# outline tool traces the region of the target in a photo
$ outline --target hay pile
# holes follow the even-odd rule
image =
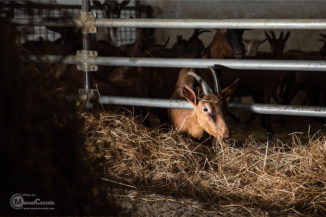
[[[190,197],[206,201],[217,202],[222,205],[229,204],[240,204],[245,206],[282,211],[291,210],[302,213],[313,213],[318,214],[326,212],[326,137],[320,132],[308,137],[308,144],[302,144],[298,135],[293,134],[293,143],[285,144],[279,141],[273,141],[267,146],[266,142],[257,141],[250,135],[243,144],[238,144],[234,141],[228,142],[213,141],[209,146],[198,143],[174,131],[161,128],[150,129],[141,124],[142,119],[135,117],[132,113],[122,114],[111,112],[102,112],[96,115],[87,113],[82,114],[85,122],[84,130],[87,148],[92,157],[97,159],[104,158],[105,179],[124,185],[170,195]]]

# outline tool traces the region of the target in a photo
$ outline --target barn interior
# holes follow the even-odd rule
[[[88,33],[95,29],[80,28],[73,21],[81,18],[82,2],[89,2],[89,9],[97,16],[89,19],[210,19],[214,20],[229,19],[282,19],[294,22],[298,19],[312,20],[326,27],[326,5],[321,1],[296,0],[290,1],[233,0],[228,1],[116,0],[85,0],[81,1],[46,0],[42,1],[0,1],[1,54],[0,107],[2,140],[0,148],[0,164],[2,173],[1,215],[98,215],[123,216],[321,216],[326,214],[326,140],[325,133],[326,99],[324,82],[326,47],[326,31],[316,25],[308,29],[284,29],[280,28],[262,29],[242,28],[241,32],[210,28],[166,28],[96,27],[96,33]],[[235,69],[219,65],[214,68],[221,91],[240,77],[232,96],[228,97],[229,109],[221,107],[223,114],[216,117],[226,123],[232,136],[224,139],[206,132],[197,139],[175,126],[168,109],[153,106],[155,99],[170,99],[178,89],[177,82],[181,67],[149,67],[119,64],[95,65],[100,57],[192,59],[206,60],[213,59],[248,61],[256,60],[291,61],[306,61],[320,70],[302,69],[293,70]],[[107,104],[103,100],[106,96],[144,98],[148,106]],[[209,70],[203,72],[192,67],[184,67],[201,75],[215,92],[215,83]],[[260,105],[283,110],[284,114],[257,114]],[[193,92],[196,100],[201,101],[205,94],[200,82],[194,82]],[[20,203],[17,195],[26,202],[37,200],[55,202],[47,205]],[[76,63],[71,60],[81,50],[98,51],[85,57],[81,54]],[[232,105],[245,105],[246,109],[232,109]],[[243,48],[241,55],[235,52],[235,45]],[[190,101],[186,94],[179,99]],[[258,105],[256,112],[251,105]],[[284,104],[292,107],[279,108]]]

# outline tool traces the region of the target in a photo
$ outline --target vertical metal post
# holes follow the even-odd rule
[[[89,33],[83,32],[82,35],[82,45],[83,43],[82,49],[85,50],[89,50]],[[84,86],[86,95],[88,94],[89,90],[89,73],[87,69],[85,69],[84,74]],[[82,11],[90,12],[89,11],[89,0],[82,0]]]

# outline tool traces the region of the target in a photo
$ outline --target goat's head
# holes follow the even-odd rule
[[[226,37],[231,48],[233,53],[233,56],[236,58],[243,58],[245,51],[245,49],[242,40],[242,36],[244,32],[244,30],[240,29],[227,29],[225,32],[225,37]]]
[[[278,57],[276,58],[282,57],[284,51],[285,45],[290,35],[290,32],[287,32],[284,38],[283,37],[284,32],[282,30],[279,36],[279,38],[276,38],[275,33],[272,31],[270,31],[270,36],[265,30],[264,34],[265,33],[266,38],[269,42],[271,47],[271,51],[274,57]]]
[[[201,86],[203,92],[203,96],[197,102],[198,95],[197,97],[195,93],[192,88],[187,85],[181,85],[181,93],[183,97],[193,105],[194,109],[195,123],[191,123],[198,125],[201,129],[205,131],[209,134],[215,137],[220,138],[230,138],[231,132],[225,118],[224,112],[225,112],[227,104],[227,100],[231,94],[235,91],[239,83],[239,78],[229,86],[222,90],[218,89],[220,88],[218,82],[215,83],[215,89],[219,91],[215,95],[212,90],[209,86],[207,82],[194,72],[188,72],[188,75],[192,76]]]
[[[218,58],[216,59],[232,57],[238,58],[242,58],[244,55],[245,50],[242,41],[243,30],[238,30],[224,29],[220,30],[218,29],[213,40],[207,49],[202,53],[202,57],[205,58]]]

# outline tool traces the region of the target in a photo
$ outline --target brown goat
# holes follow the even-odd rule
[[[270,31],[271,36],[266,33],[268,32],[264,31],[265,35],[270,44],[271,48],[272,57],[275,59],[281,59],[284,55],[284,51],[285,45],[290,35],[290,32],[287,32],[284,38],[283,37],[284,32],[282,30],[279,37],[280,38],[276,38],[275,33],[272,31]]]
[[[229,30],[216,30],[216,34],[215,34],[214,38],[208,47],[204,50],[202,54],[202,58],[206,59],[208,58],[217,59],[221,59],[229,57],[242,58],[244,55],[244,47],[242,43],[242,38],[243,30],[233,30],[227,29]]]
[[[287,104],[293,103],[293,101],[300,91],[306,92],[306,97],[301,99],[302,104],[307,105],[325,105],[325,99],[325,95],[324,94],[326,90],[324,82],[326,78],[325,73],[316,71],[317,72],[293,72],[293,76],[291,78],[288,83],[291,82],[288,86],[290,87],[288,94],[284,97]],[[321,33],[320,36],[322,37],[318,40],[324,42],[323,46],[320,50],[316,52],[292,51],[287,53],[291,58],[295,57],[296,59],[305,60],[325,60],[326,50],[326,35]],[[322,96],[324,99],[321,99]],[[320,100],[324,101],[323,103]]]
[[[200,35],[206,32],[211,32],[208,30],[201,30],[195,29],[193,34],[192,35],[188,40],[184,40],[181,35],[179,35],[177,36],[177,40],[172,47],[172,49],[174,49],[178,51],[188,52],[192,53],[192,56],[195,57],[199,57],[201,53],[204,49],[205,47],[203,43],[199,38],[199,34]]]
[[[239,57],[244,54],[244,47],[242,43],[242,38],[243,30],[216,30],[216,34],[209,47],[206,48],[202,53],[202,58],[231,58],[235,56]],[[151,90],[150,92],[152,97],[166,98],[171,96],[174,90],[175,84],[178,78],[178,69],[167,69],[157,68],[152,70],[149,76],[152,76],[151,83]],[[167,49],[166,52],[153,53],[154,57],[166,57],[185,58],[194,57],[193,55],[186,52],[180,52],[180,53],[175,50]],[[197,71],[212,87],[213,83],[210,71],[206,69],[202,69]]]
[[[192,104],[194,108],[193,110],[179,109],[169,109],[168,112],[169,117],[174,127],[180,132],[186,133],[196,140],[200,139],[205,131],[212,136],[218,138],[230,138],[231,132],[225,119],[224,112],[226,108],[227,101],[226,100],[234,91],[237,87],[239,83],[239,79],[234,82],[228,87],[219,92],[215,95],[205,80],[202,79],[198,74],[194,73],[194,69],[182,69],[179,74],[178,81],[176,85],[176,89],[171,97],[174,99],[184,98]],[[194,87],[195,80],[201,85],[201,89],[204,95],[200,98],[195,94]],[[215,88],[219,90],[218,84],[216,82]]]
[[[270,72],[255,70],[238,71],[230,70],[225,70],[222,74],[220,80],[223,86],[230,84],[234,79],[240,77],[241,81],[238,89],[233,95],[237,97],[252,96],[256,103],[263,103],[270,104],[273,96],[274,96],[284,77],[285,73],[281,71],[274,71]],[[270,37],[266,32],[265,34],[270,44],[272,52],[269,56],[271,59],[278,58],[282,58],[284,46],[290,34],[288,32],[285,38],[282,37],[284,33],[281,33],[279,38],[275,37],[274,31]],[[270,116],[266,116],[262,115],[261,122],[262,127],[266,129],[270,132],[272,132],[272,129]],[[264,54],[261,57],[258,52],[258,56],[254,59],[264,59],[269,55]],[[254,113],[247,122],[248,124],[254,119],[255,115]]]

